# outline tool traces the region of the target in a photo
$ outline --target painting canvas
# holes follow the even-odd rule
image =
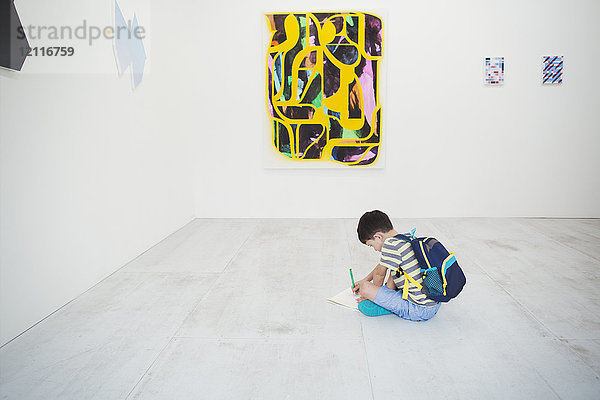
[[[542,59],[542,84],[547,85],[555,85],[562,84],[563,78],[563,72],[564,56],[543,56]]]
[[[504,57],[486,57],[484,60],[484,83],[487,85],[502,85],[504,82]]]
[[[380,64],[382,57],[382,20],[377,16],[360,12],[316,12],[312,13],[279,13],[266,15],[270,33],[267,54],[267,107],[270,120],[270,135],[274,148],[283,158],[297,162],[329,161],[350,166],[371,166],[376,160],[380,151],[381,137],[381,107],[378,88]]]

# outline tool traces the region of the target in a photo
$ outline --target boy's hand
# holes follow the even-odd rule
[[[359,294],[359,292],[362,285],[363,285],[365,281],[363,278],[363,280],[356,282],[353,290],[354,294],[360,295]],[[356,297],[356,302],[359,303],[367,299],[361,296],[357,298]]]
[[[363,285],[365,281],[365,279],[355,282],[355,287],[354,285],[353,291],[355,294],[359,294],[360,289],[361,285]]]
[[[360,296],[359,302],[367,299],[372,301],[375,297],[377,293],[381,286],[378,286],[371,282],[365,279],[356,282],[355,286],[353,290],[354,293]]]
[[[366,282],[372,283],[366,279],[362,279],[359,281],[354,283],[354,289],[351,290],[355,293],[353,294],[360,294],[360,288],[363,287]],[[362,299],[365,300],[367,299]]]

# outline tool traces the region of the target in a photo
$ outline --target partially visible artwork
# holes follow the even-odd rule
[[[116,56],[120,76],[131,66],[134,90],[141,83],[147,57],[142,39],[138,33],[140,28],[138,22],[136,13],[134,14],[133,23],[127,23],[117,2],[115,0],[115,39]]]
[[[7,68],[13,70],[20,71],[31,49],[28,42],[25,31],[22,25],[13,0],[0,0],[0,67]]]
[[[487,85],[502,85],[504,82],[504,57],[486,57],[484,60],[484,83]]]
[[[562,84],[563,68],[564,56],[543,56],[542,59],[542,84],[547,85],[553,85]]]
[[[382,56],[382,22],[379,17],[361,12],[321,12],[317,13],[279,13],[266,15],[271,34],[267,55],[267,106],[270,117],[272,144],[281,155],[296,161],[327,160],[350,166],[367,165],[374,163],[380,151],[381,137],[381,105],[379,99],[379,69]]]

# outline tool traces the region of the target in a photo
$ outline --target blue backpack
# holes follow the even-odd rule
[[[402,271],[407,279],[423,292],[431,299],[438,302],[448,302],[459,294],[466,283],[466,278],[453,253],[448,252],[441,242],[432,237],[424,237],[416,238],[414,235],[416,229],[412,229],[410,237],[400,234],[394,237],[410,242],[421,269],[423,285],[419,284],[407,274]]]

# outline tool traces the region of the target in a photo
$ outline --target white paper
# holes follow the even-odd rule
[[[358,311],[358,304],[356,300],[359,296],[354,294],[350,288],[346,288],[345,290],[336,295],[332,297],[327,299],[330,302],[336,304]]]

